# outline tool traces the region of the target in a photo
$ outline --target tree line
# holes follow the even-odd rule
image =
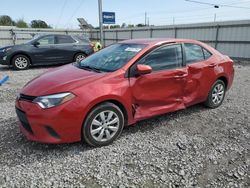
[[[27,27],[36,28],[53,28],[45,22],[46,21],[40,20],[32,20],[29,24],[22,19],[19,19],[15,21],[9,16],[7,15],[4,15],[0,16],[0,26],[15,26],[21,28],[29,28]]]
[[[7,15],[4,15],[0,16],[0,26],[15,26],[19,28],[30,28],[28,27],[35,28],[53,28],[45,22],[46,21],[40,20],[32,20],[28,25],[28,23],[23,20],[25,19],[19,19],[15,21],[9,16]],[[149,26],[141,23],[137,24],[129,24],[123,23],[120,25],[113,25],[107,26],[109,25],[104,25],[103,28],[108,29],[108,28],[112,29],[121,28],[129,28],[138,27],[142,27]],[[99,27],[95,27],[95,29],[99,29]]]
[[[111,28],[109,29],[124,28],[128,28],[139,27],[143,27],[150,26],[148,25],[143,24],[141,23],[137,24],[133,25],[135,24],[129,24],[123,23],[120,25],[111,25],[107,26],[109,25],[104,25],[103,27],[104,29],[108,29]],[[99,27],[95,27],[95,29],[99,29]],[[151,26],[153,26],[153,25],[149,25]]]

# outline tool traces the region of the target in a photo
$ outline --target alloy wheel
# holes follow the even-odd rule
[[[82,60],[86,58],[85,55],[81,54],[80,54],[76,56],[76,62],[80,62]]]
[[[100,112],[96,115],[91,124],[90,131],[92,138],[99,142],[105,142],[111,140],[117,132],[119,128],[119,118],[117,114],[114,111],[108,110]]]
[[[28,65],[28,60],[24,57],[17,57],[15,60],[15,64],[18,69],[25,69]]]
[[[225,90],[224,86],[220,83],[219,83],[216,85],[215,86],[212,92],[212,100],[215,105],[216,103],[216,105],[221,103],[223,99]]]

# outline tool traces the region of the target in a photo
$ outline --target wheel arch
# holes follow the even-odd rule
[[[108,99],[97,101],[92,105],[89,107],[85,116],[85,117],[83,122],[83,124],[86,119],[89,113],[95,108],[100,105],[104,103],[108,103],[106,102],[112,103],[119,107],[123,113],[124,114],[125,122],[126,123],[127,123],[129,116],[128,118],[128,113],[126,108],[124,104],[124,103],[119,100],[114,98],[109,98],[111,99]]]
[[[114,104],[120,108],[124,115],[124,120],[125,120],[124,124],[127,125],[129,116],[128,113],[128,112],[124,104],[120,100],[112,98],[108,99],[102,100],[101,101],[97,101],[92,105],[89,107],[84,117],[82,122],[81,133],[80,132],[81,136],[81,140],[83,140],[83,129],[84,123],[86,120],[86,119],[91,111],[98,106],[104,103],[108,103],[107,102]]]
[[[33,63],[32,60],[31,56],[27,53],[22,51],[17,51],[19,52],[15,52],[15,53],[11,55],[10,60],[10,64],[12,64],[12,62],[13,58],[17,55],[23,55],[28,57],[31,65]]]
[[[218,80],[222,80],[225,84],[226,90],[228,89],[228,77],[224,74],[220,74],[218,75],[212,80],[211,81],[209,84],[209,86],[207,88],[205,92],[206,93],[205,96],[204,100],[207,99],[207,98],[209,94],[210,90],[215,82]]]
[[[224,83],[227,90],[228,87],[228,81],[227,77],[223,75],[223,76],[218,77],[217,80],[222,80]]]

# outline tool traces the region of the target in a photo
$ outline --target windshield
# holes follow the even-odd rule
[[[98,52],[81,61],[79,64],[79,68],[85,68],[97,70],[104,72],[112,72],[119,69],[123,66],[131,59],[142,50],[145,46],[146,45],[140,44],[115,44],[110,46],[109,46]]]
[[[41,36],[41,35],[38,34],[36,35],[31,39],[25,42],[24,44],[30,44],[31,43]]]

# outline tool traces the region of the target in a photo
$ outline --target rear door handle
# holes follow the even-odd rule
[[[179,79],[187,77],[188,74],[184,74],[180,75],[174,76],[175,79]]]
[[[208,67],[212,67],[211,68],[216,66],[216,63],[211,63],[213,64],[209,64]]]

